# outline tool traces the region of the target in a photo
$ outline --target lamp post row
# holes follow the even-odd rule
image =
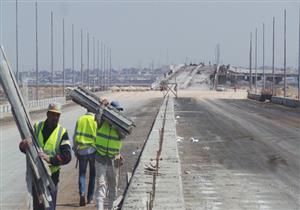
[[[287,97],[287,81],[286,83],[287,75],[287,64],[286,59],[287,55],[286,50],[287,42],[286,35],[286,31],[287,13],[285,9],[284,12],[284,25],[283,29],[284,33],[283,47],[284,45],[283,54],[283,68],[284,76],[283,74],[284,82],[284,97]],[[276,87],[275,64],[275,17],[273,17],[272,22],[272,84],[271,89],[272,95],[276,95]],[[263,22],[262,33],[262,48],[263,52],[262,59],[262,87],[264,91],[266,88],[266,84],[265,61],[265,25]],[[252,74],[252,33],[251,31],[250,40],[249,69],[250,73],[249,86],[251,92],[252,90],[253,77]],[[300,101],[300,6],[299,8],[299,32],[298,61],[298,98]],[[255,53],[254,57],[255,69],[255,93],[257,93],[257,27],[255,30]]]
[[[97,39],[97,68],[95,67],[96,57],[95,51],[95,47],[96,41],[94,36],[93,38],[93,48],[92,52],[93,60],[92,70],[93,74],[96,70],[97,79],[93,79],[93,85],[102,85],[102,90],[107,90],[111,80],[111,50],[101,42],[101,55],[99,51],[100,43]],[[86,84],[84,82],[84,75],[83,52],[83,30],[81,27],[80,46],[80,80],[79,85],[84,86],[91,87],[90,66],[90,62],[89,58],[90,54],[90,34],[91,33],[87,32],[87,73]],[[38,100],[39,98],[39,56],[38,15],[38,5],[35,1],[35,69],[36,73],[35,84],[35,99]],[[50,58],[51,82],[51,97],[55,97],[54,86],[54,48],[53,19],[53,11],[51,11],[50,24],[50,43],[51,47]],[[20,83],[19,58],[18,21],[18,15],[19,9],[18,0],[16,0],[16,5],[15,9],[16,15],[16,21],[15,25],[16,29],[16,79],[19,85]],[[62,24],[62,39],[63,43],[62,46],[62,57],[63,61],[62,66],[62,89],[63,87],[62,95],[65,95],[66,78],[65,57],[65,21],[63,17]],[[72,24],[71,38],[72,54],[71,53],[72,59],[72,86],[75,87],[76,83],[76,74],[74,61],[75,59],[75,47],[74,24]],[[105,48],[107,49],[107,53],[105,58]],[[101,56],[101,67],[99,61]],[[110,57],[108,57],[108,53]],[[94,82],[98,81],[98,83]]]

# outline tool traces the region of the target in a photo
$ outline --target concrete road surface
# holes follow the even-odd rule
[[[300,110],[292,109],[278,106],[267,103],[262,103],[244,99],[212,99],[202,98],[199,92],[198,97],[190,98],[179,98],[175,104],[175,113],[177,121],[177,135],[185,139],[178,139],[178,145],[182,171],[183,191],[186,208],[195,210],[208,209],[217,209],[232,210],[247,209],[293,210],[300,209]]]

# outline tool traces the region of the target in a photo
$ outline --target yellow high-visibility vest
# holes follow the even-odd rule
[[[76,125],[74,137],[75,145],[77,145],[79,146],[78,150],[82,150],[87,148],[90,147],[94,147],[95,149],[95,145],[97,126],[97,121],[96,123],[94,114],[90,113],[84,115],[79,118]]]
[[[55,157],[61,151],[59,150],[60,146],[62,137],[65,133],[66,131],[66,129],[62,127],[61,126],[59,123],[57,126],[48,138],[46,142],[46,144],[44,144],[44,140],[43,136],[42,131],[46,122],[42,121],[40,122],[35,124],[35,133],[38,139],[38,143],[39,145],[47,155],[51,158],[51,157]],[[49,167],[52,174],[57,171],[60,170],[60,166],[53,166],[50,164],[49,163]]]
[[[96,143],[96,154],[101,155],[99,156],[109,157],[111,158],[119,154],[120,150],[122,146],[122,142],[118,134],[117,130],[113,127],[106,121],[104,121],[101,127],[97,130]]]

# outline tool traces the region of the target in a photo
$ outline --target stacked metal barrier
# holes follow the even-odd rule
[[[101,100],[101,99],[93,93],[88,90],[81,87],[76,87],[78,88],[68,89],[70,90],[69,94],[72,100],[76,103],[84,107],[90,111],[96,114],[96,116],[100,117],[116,127],[119,131],[126,135],[130,134],[135,126],[133,121],[125,115],[112,106],[111,105],[103,106],[102,107]]]

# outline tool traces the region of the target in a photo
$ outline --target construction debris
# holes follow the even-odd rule
[[[191,142],[195,143],[199,142],[199,139],[196,139],[192,137],[190,139]]]
[[[26,172],[27,178],[26,176],[28,191],[31,195],[33,186],[34,187],[38,195],[40,203],[43,204],[45,209],[49,209],[52,198],[50,193],[55,190],[55,186],[51,178],[50,170],[47,163],[45,163],[38,155],[38,151],[42,148],[40,148],[32,126],[30,117],[28,112],[26,108],[17,83],[12,70],[5,53],[1,46],[1,50],[4,60],[0,66],[0,81],[2,85],[4,91],[11,105],[12,109],[12,113],[18,128],[22,140],[23,139],[31,139],[33,143],[28,148],[26,151],[27,173]]]
[[[177,136],[177,142],[180,142],[184,140],[184,137]]]

